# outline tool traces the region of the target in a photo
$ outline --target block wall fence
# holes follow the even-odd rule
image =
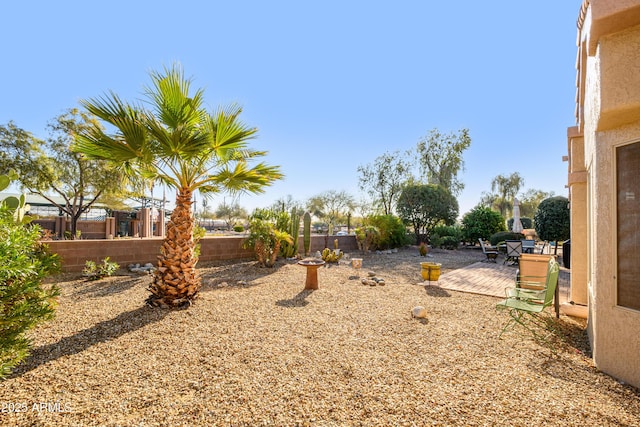
[[[122,267],[138,263],[142,264],[149,263],[156,264],[157,259],[163,239],[158,237],[152,238],[137,238],[105,240],[55,240],[43,242],[48,245],[52,252],[58,254],[62,260],[62,268],[64,272],[81,272],[87,260],[99,262],[108,256],[112,262],[116,262]],[[201,239],[201,251],[200,262],[220,260],[247,259],[253,258],[254,254],[252,250],[242,248],[244,236],[212,236]],[[334,239],[338,239],[339,248],[346,252],[353,252],[359,249],[354,235],[346,236],[328,236],[327,247],[334,249]],[[311,250],[312,254],[325,248],[325,235],[311,235]],[[299,251],[302,256],[304,249],[302,235],[299,240]]]

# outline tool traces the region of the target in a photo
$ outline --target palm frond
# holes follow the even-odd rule
[[[136,157],[145,160],[145,155],[148,151],[147,144],[149,140],[146,128],[144,124],[146,115],[145,111],[125,103],[115,94],[87,100],[79,101],[87,110],[118,130],[113,137],[109,136],[98,125],[91,128],[84,136],[83,147],[92,140],[104,151],[112,145],[115,151],[128,151]],[[102,144],[98,144],[98,140],[102,140]],[[113,160],[119,160],[119,157]]]
[[[257,133],[257,129],[249,127],[237,119],[237,115],[242,110],[237,107],[239,109],[230,111],[224,110],[220,110],[208,120],[208,125],[213,136],[212,147],[217,151],[227,149],[240,149],[247,145],[248,140],[253,139]]]
[[[157,116],[162,123],[170,129],[175,129],[179,127],[195,128],[199,126],[202,116],[203,97],[204,93],[202,89],[197,90],[191,97],[189,93],[191,84],[191,80],[184,77],[183,69],[177,64],[170,68],[165,68],[164,73],[152,72],[152,87],[147,88],[145,92],[155,109]]]
[[[248,169],[246,162],[241,162],[236,164],[233,168],[228,164],[224,166],[213,175],[209,176],[208,181],[220,185],[231,192],[246,192],[255,194],[264,192],[265,187],[284,177],[278,166],[270,166],[264,163],[260,163]]]

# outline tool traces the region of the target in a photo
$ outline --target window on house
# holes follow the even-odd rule
[[[640,142],[616,147],[617,213],[617,305],[633,309],[640,310]]]

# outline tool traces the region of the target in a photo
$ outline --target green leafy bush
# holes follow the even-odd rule
[[[47,246],[40,243],[40,227],[34,226],[28,227],[14,220],[14,212],[3,204],[0,208],[0,257],[0,310],[0,378],[4,377],[29,354],[30,342],[25,333],[42,322],[54,317],[56,302],[59,291],[54,285],[44,286],[41,282],[47,275],[59,271],[60,265],[59,256],[50,253]]]
[[[276,218],[267,210],[261,210],[257,209],[250,219],[249,226],[249,236],[243,241],[243,247],[253,249],[260,264],[265,267],[274,267],[282,242],[293,244],[293,239],[289,234],[276,228]]]
[[[87,278],[87,280],[97,280],[104,277],[111,276],[119,269],[119,265],[114,262],[110,262],[110,258],[108,256],[101,261],[103,262],[99,265],[95,262],[91,260],[87,260],[85,263],[85,268],[83,269],[83,273]]]
[[[444,242],[444,238],[442,237],[437,233],[433,232],[430,237],[429,240],[430,246],[433,248],[441,248]]]
[[[358,245],[361,251],[366,253],[372,248],[376,241],[379,237],[380,233],[377,227],[370,225],[365,225],[355,229],[355,234]]]
[[[494,234],[490,236],[489,240],[491,244],[495,246],[499,243],[503,242],[506,240],[520,240],[526,237],[521,233],[515,233],[507,231],[503,231]]]
[[[382,249],[399,248],[408,244],[409,240],[407,233],[406,227],[398,217],[393,215],[379,215],[368,218],[367,222],[368,224],[377,228],[379,233],[378,237],[373,241],[373,249]]]
[[[460,240],[453,236],[445,236],[443,239],[442,248],[450,250],[454,250],[458,248],[460,244]]]
[[[244,230],[244,226],[240,225],[235,225],[233,228],[234,231],[237,232],[243,232]]]
[[[463,234],[461,227],[454,225],[450,226],[440,225],[434,228],[430,238],[430,243],[432,247],[435,247],[447,249],[456,249],[459,247]]]
[[[476,243],[479,238],[486,239],[497,232],[506,231],[505,222],[504,218],[497,212],[485,207],[478,206],[463,216],[462,223],[463,240],[470,243]]]

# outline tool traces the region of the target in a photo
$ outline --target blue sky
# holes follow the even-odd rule
[[[280,165],[287,178],[268,188],[263,196],[242,196],[239,203],[246,208],[262,207],[290,194],[300,202],[327,190],[345,190],[360,200],[357,166],[371,163],[384,152],[410,149],[434,127],[445,133],[468,127],[473,142],[464,155],[466,168],[461,177],[466,186],[459,199],[461,215],[474,207],[495,176],[519,172],[526,182],[523,190],[534,188],[566,196],[566,128],[574,125],[576,23],[581,0],[499,1],[320,1],[127,1],[93,2],[64,0],[57,2],[10,2],[4,5],[0,34],[4,63],[0,69],[0,125],[12,120],[20,127],[44,139],[46,123],[67,108],[78,106],[78,99],[94,97],[112,90],[128,101],[140,98],[143,86],[149,83],[149,72],[179,61],[196,86],[204,88],[211,108],[235,102],[244,106],[243,121],[260,129],[253,147],[269,151],[267,162]],[[210,201],[214,207],[222,201],[222,196]]]

